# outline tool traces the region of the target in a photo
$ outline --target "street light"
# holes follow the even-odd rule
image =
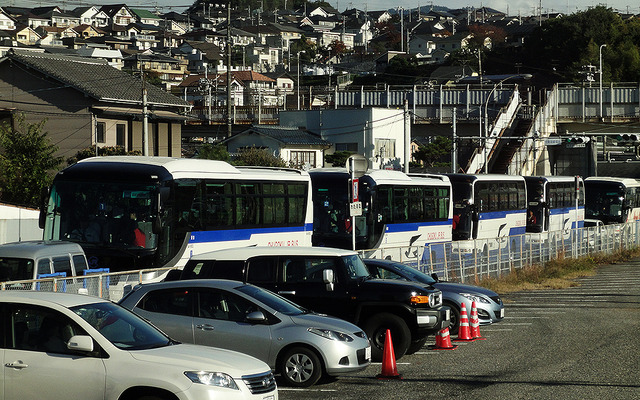
[[[306,51],[302,50],[301,50],[297,52],[297,110],[300,110],[300,54],[302,53],[306,53]]]
[[[603,95],[602,78],[602,49],[608,45],[606,44],[602,44],[599,48],[599,101],[600,111],[599,115],[602,120],[603,116],[603,101],[602,97]]]

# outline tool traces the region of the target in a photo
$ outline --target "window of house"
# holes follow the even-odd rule
[[[307,164],[314,169],[316,166],[316,153],[313,151],[291,151],[290,156],[290,161],[295,165],[299,166]]]
[[[336,151],[348,151],[353,153],[357,153],[358,151],[358,143],[336,143],[335,145]]]
[[[124,147],[125,145],[125,125],[123,124],[117,124],[116,127],[116,145]]]
[[[396,158],[395,143],[395,139],[376,139],[375,150],[375,155],[384,158]]]
[[[105,143],[106,122],[99,122],[97,123],[96,132],[96,142],[99,143]]]

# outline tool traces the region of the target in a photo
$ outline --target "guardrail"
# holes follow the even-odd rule
[[[494,239],[436,243],[425,246],[411,246],[359,251],[363,257],[376,258],[387,258],[406,263],[428,274],[435,273],[444,280],[475,284],[484,278],[496,278],[509,273],[514,269],[537,264],[560,258],[577,258],[601,253],[610,254],[623,250],[640,247],[640,221],[621,225],[610,225],[544,233],[531,233]],[[142,283],[160,281],[171,268],[161,268],[115,273],[98,273],[90,275],[73,277],[51,277],[42,279],[5,282],[1,283],[0,290],[21,290],[62,291],[72,293],[84,293],[118,302],[124,295],[126,287]]]

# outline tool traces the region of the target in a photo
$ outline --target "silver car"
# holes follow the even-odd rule
[[[443,304],[451,307],[450,328],[451,334],[458,334],[461,306],[464,302],[468,317],[470,317],[472,302],[475,301],[478,314],[479,324],[484,325],[502,321],[505,314],[504,305],[499,295],[493,291],[482,287],[452,282],[440,281],[435,277],[430,276],[412,267],[396,261],[375,259],[363,259],[371,275],[376,278],[397,279],[419,282],[438,289],[442,292]]]
[[[264,361],[281,376],[285,384],[301,387],[311,386],[325,374],[331,376],[362,370],[370,364],[371,350],[367,336],[359,327],[343,320],[313,313],[267,290],[237,281],[199,279],[138,285],[120,301],[121,305],[132,310],[150,321],[174,339],[185,342],[217,347],[243,352]]]

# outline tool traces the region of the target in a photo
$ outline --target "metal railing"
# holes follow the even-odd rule
[[[599,254],[612,254],[620,251],[640,247],[640,221],[621,225],[610,225],[544,233],[531,233],[492,239],[437,243],[423,246],[402,247],[359,251],[363,257],[390,259],[408,264],[427,274],[437,273],[440,279],[475,284],[485,278],[498,278],[509,273],[514,269],[540,264],[556,259],[565,258],[577,258]]]
[[[576,258],[600,254],[612,254],[620,251],[640,247],[640,221],[621,225],[610,225],[544,233],[531,233],[494,239],[436,243],[425,246],[411,246],[359,251],[363,257],[390,259],[408,264],[428,274],[437,273],[440,279],[472,284],[477,284],[482,278],[496,278],[509,274],[512,270],[538,264],[561,258]],[[123,297],[127,288],[142,283],[160,281],[171,268],[162,268],[114,273],[99,273],[91,275],[74,277],[53,277],[36,280],[13,281],[1,283],[0,290],[31,290],[82,293],[112,300],[117,302]]]

